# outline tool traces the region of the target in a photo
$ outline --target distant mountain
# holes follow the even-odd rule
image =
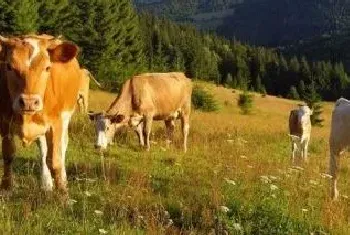
[[[348,29],[350,20],[350,0],[336,0],[332,1],[328,0],[134,0],[136,5],[139,10],[145,10],[174,20],[178,22],[184,22],[191,23],[202,29],[214,30],[225,37],[238,39],[253,44],[273,46],[289,45],[301,40],[333,34],[340,34]]]

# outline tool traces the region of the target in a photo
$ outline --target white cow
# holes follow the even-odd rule
[[[331,192],[332,198],[336,199],[339,195],[337,188],[337,175],[339,167],[339,162],[340,156],[346,148],[346,147],[350,146],[350,101],[343,98],[341,98],[336,101],[332,115],[331,130],[329,142],[330,150],[330,174],[332,178]]]
[[[292,161],[293,163],[296,155],[301,156],[306,162],[308,159],[308,147],[310,139],[311,133],[311,122],[310,117],[313,112],[307,105],[299,105],[299,109],[291,110],[289,118],[289,128],[290,132],[289,136],[291,137],[292,145]]]

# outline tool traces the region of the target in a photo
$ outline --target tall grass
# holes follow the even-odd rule
[[[46,194],[41,191],[38,179],[40,170],[36,145],[23,149],[20,144],[14,164],[16,188],[10,193],[3,193],[0,202],[0,230],[2,234],[202,234],[349,234],[350,228],[348,221],[350,214],[349,199],[343,196],[339,202],[330,201],[328,180],[320,173],[327,173],[328,162],[327,143],[329,128],[331,104],[324,104],[325,127],[313,129],[310,149],[311,155],[309,164],[301,163],[300,168],[293,168],[290,164],[290,145],[287,133],[288,111],[296,106],[294,102],[267,96],[263,98],[255,96],[255,113],[247,117],[240,115],[240,110],[234,101],[222,106],[224,102],[237,100],[238,96],[230,90],[202,83],[201,85],[210,89],[222,108],[214,113],[194,111],[191,118],[191,124],[188,153],[182,154],[180,124],[176,127],[175,143],[167,150],[164,137],[164,124],[156,121],[153,130],[151,152],[145,152],[138,146],[135,134],[130,129],[116,136],[116,144],[110,148],[104,159],[106,179],[102,176],[101,159],[93,147],[95,135],[92,123],[83,115],[76,115],[73,119],[70,128],[70,140],[66,162],[68,173],[70,201],[68,205],[61,203],[56,193]],[[91,109],[97,111],[104,109],[115,96],[99,92],[91,92]],[[349,195],[350,191],[348,186],[349,172],[347,167],[348,159],[344,158],[341,170],[340,187],[342,195]]]

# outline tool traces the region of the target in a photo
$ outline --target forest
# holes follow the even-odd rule
[[[159,72],[166,71],[183,71],[191,78],[209,81],[229,87],[260,92],[295,99],[307,99],[310,95],[327,100],[334,100],[342,96],[347,97],[350,92],[350,81],[341,62],[332,63],[328,61],[308,61],[304,56],[283,55],[276,49],[248,45],[236,40],[229,40],[211,33],[198,31],[193,26],[175,23],[165,18],[160,18],[145,12],[137,12],[131,0],[38,0],[0,0],[0,34],[5,35],[13,35],[33,33],[45,33],[55,35],[62,35],[68,40],[75,42],[80,48],[80,54],[79,59],[84,67],[88,68],[107,90],[118,90],[121,83],[135,74],[147,71]]]

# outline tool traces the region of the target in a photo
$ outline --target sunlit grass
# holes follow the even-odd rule
[[[36,146],[24,149],[19,145],[17,156],[14,163],[15,187],[11,193],[3,195],[0,201],[0,229],[2,234],[178,234],[287,234],[348,234],[350,230],[348,223],[350,214],[349,200],[346,195],[350,196],[349,181],[348,159],[342,159],[341,175],[339,187],[343,196],[340,201],[334,202],[329,199],[329,179],[321,174],[328,173],[328,141],[332,104],[324,103],[324,127],[313,128],[310,150],[310,160],[308,164],[301,163],[299,168],[293,168],[290,163],[290,144],[287,132],[289,111],[298,103],[269,96],[263,98],[258,94],[254,94],[254,107],[251,115],[241,115],[237,103],[239,92],[208,84],[200,84],[209,87],[219,103],[220,110],[212,113],[192,112],[188,154],[182,154],[180,124],[177,124],[175,142],[168,150],[165,147],[163,122],[154,123],[151,151],[147,153],[139,147],[135,135],[130,129],[120,134],[104,158],[105,179],[103,175],[101,158],[93,148],[95,134],[92,124],[85,115],[75,115],[70,127],[70,140],[67,159],[70,198],[69,205],[62,204],[58,194],[46,194],[41,191],[38,180],[40,171]],[[90,110],[97,111],[105,110],[116,95],[97,91],[90,93]]]

